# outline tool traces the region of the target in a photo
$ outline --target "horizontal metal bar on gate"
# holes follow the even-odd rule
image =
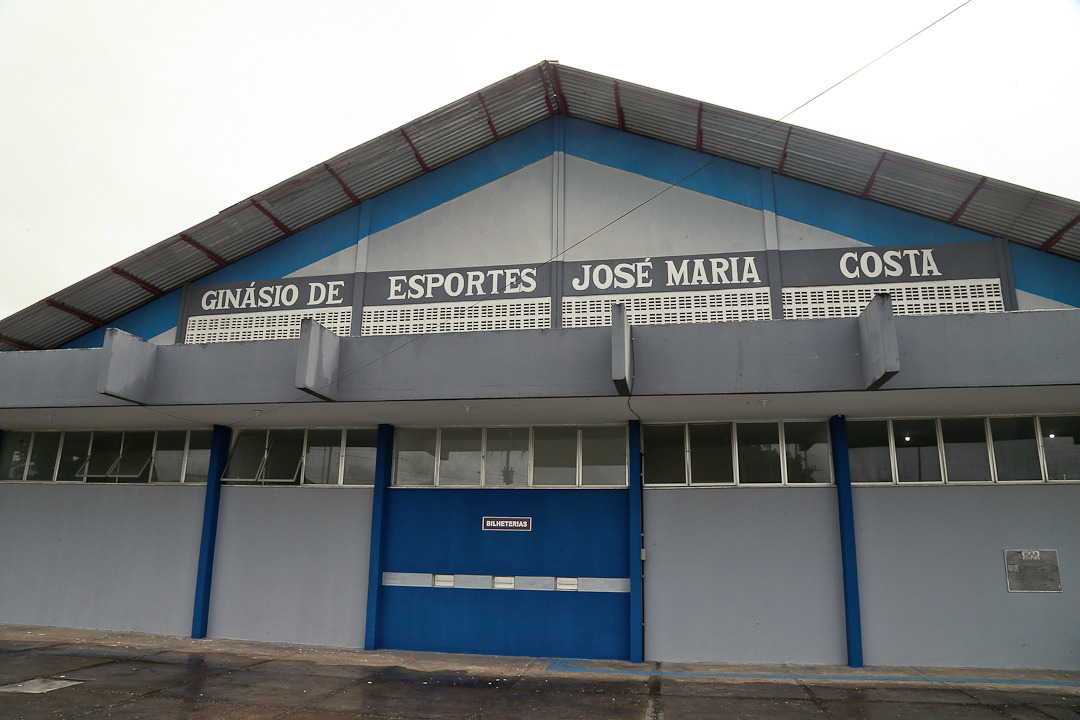
[[[475,589],[502,589],[548,591],[571,587],[577,592],[630,593],[630,578],[606,578],[588,577],[568,578],[549,576],[501,576],[468,574],[446,575],[431,573],[397,572],[382,572],[382,586],[405,587],[437,587]],[[577,582],[567,583],[559,580],[572,580]],[[435,583],[437,574],[440,582]],[[451,578],[453,582],[445,582]]]

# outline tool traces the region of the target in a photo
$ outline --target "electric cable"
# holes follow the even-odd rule
[[[770,122],[753,134],[713,157],[695,169],[619,215],[536,266],[537,271],[544,268],[597,235],[666,193],[670,190],[681,185],[719,160],[726,159],[729,155],[817,100],[940,23],[972,2],[972,0],[965,1],[913,34],[797,106],[779,118]],[[364,370],[423,338],[436,333],[426,331],[413,335],[410,339],[316,390],[322,390]],[[250,418],[234,423],[233,428],[242,425],[257,417],[261,417],[299,402],[307,400],[310,396],[303,394],[292,400],[283,402]],[[628,408],[641,421],[641,417],[630,405],[630,399],[628,395]],[[465,309],[476,307],[483,301],[477,300]],[[182,418],[162,412],[163,414],[178,420]],[[147,405],[150,410],[158,411]]]

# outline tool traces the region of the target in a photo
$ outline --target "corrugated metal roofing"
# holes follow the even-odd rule
[[[328,217],[547,118],[561,114],[774,171],[785,175],[1080,261],[1080,203],[855,142],[544,61],[311,168],[125,260],[0,321],[0,350],[55,348],[160,296]]]

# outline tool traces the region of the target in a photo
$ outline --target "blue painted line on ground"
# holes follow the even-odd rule
[[[626,670],[590,667],[585,663],[540,658],[541,662],[548,662],[547,672],[570,672],[643,676],[708,677],[738,679],[836,680],[868,681],[881,682],[937,682],[1016,685],[1067,687],[1080,687],[1080,682],[1010,678],[979,678],[916,676],[821,675],[773,673],[728,673],[654,670]]]

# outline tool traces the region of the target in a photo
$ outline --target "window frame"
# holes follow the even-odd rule
[[[700,421],[677,423],[647,423],[651,427],[666,427],[681,426],[683,430],[684,474],[684,482],[651,483],[643,477],[643,486],[649,488],[720,488],[743,487],[771,488],[782,487],[829,487],[836,486],[832,460],[832,439],[827,420],[816,418],[792,418],[774,421],[764,420],[730,421]],[[786,430],[786,423],[824,423],[829,451],[828,474],[829,482],[797,483],[789,482]],[[738,427],[740,425],[769,425],[774,424],[778,426],[778,439],[780,474],[781,482],[742,482],[740,478],[738,445]],[[723,425],[730,426],[730,451],[732,467],[732,482],[694,482],[692,472],[692,451],[690,439],[690,429],[691,425]],[[645,424],[641,425],[641,444],[643,456],[648,452],[644,438]]]
[[[570,489],[625,489],[629,487],[629,425],[608,423],[592,425],[502,425],[480,426],[469,425],[455,426],[408,426],[397,429],[420,430],[436,430],[433,482],[414,485],[400,485],[395,482],[396,472],[392,472],[390,487],[398,489],[424,489],[437,488],[467,490],[488,489],[509,490],[536,489],[547,490]],[[538,485],[535,481],[535,432],[536,428],[575,428],[575,481],[573,485]],[[619,428],[623,430],[624,445],[623,482],[619,484],[583,484],[583,428],[602,428]],[[488,430],[504,428],[517,428],[529,430],[527,484],[507,486],[490,482],[487,471]],[[480,458],[480,483],[476,485],[449,485],[441,482],[442,440],[444,429],[481,429]],[[398,460],[398,433],[395,432],[393,459],[395,471]]]
[[[205,477],[200,481],[187,481],[186,477],[191,448],[191,432],[207,430],[205,428],[185,429],[145,429],[136,428],[120,430],[109,429],[43,430],[20,430],[15,432],[29,433],[31,438],[27,448],[27,459],[20,479],[7,480],[3,482],[17,482],[110,485],[176,485],[183,484],[194,485],[205,484]],[[160,435],[164,432],[184,432],[184,446],[178,481],[156,479],[155,465]],[[115,471],[123,460],[129,434],[153,433],[153,439],[149,456],[138,475],[117,475]],[[92,458],[95,433],[121,433],[120,452],[104,474],[89,475],[87,471]],[[57,445],[51,471],[47,479],[29,480],[30,459],[41,434],[58,434]],[[87,447],[87,456],[78,466],[72,479],[59,479],[58,475],[65,446],[72,433],[88,433],[90,437]],[[148,479],[133,481],[123,479],[139,477],[145,471]]]

